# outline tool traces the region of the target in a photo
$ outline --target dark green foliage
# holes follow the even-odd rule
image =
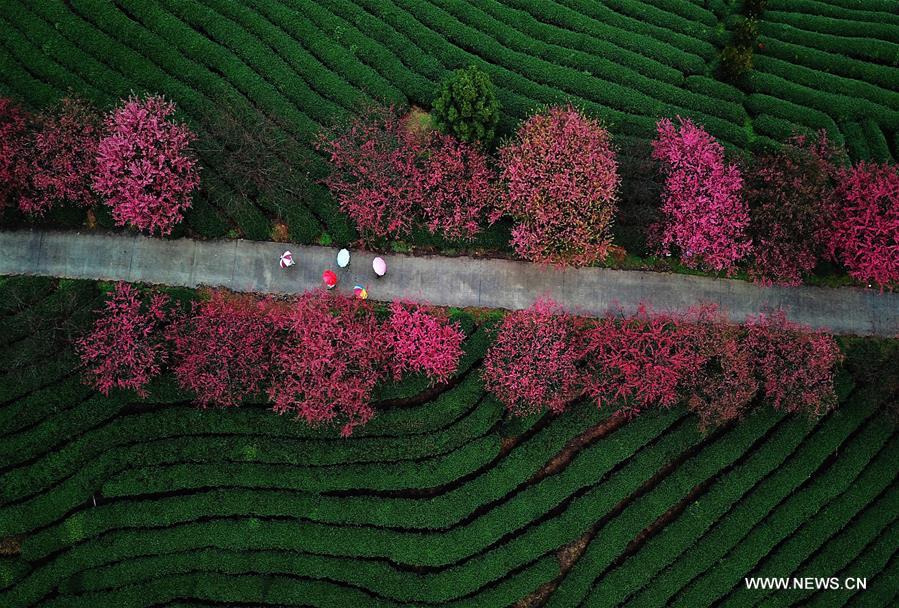
[[[728,80],[732,82],[738,81],[752,69],[753,65],[753,52],[751,48],[738,46],[727,46],[722,50],[721,57],[720,70],[723,76]]]
[[[477,142],[486,147],[491,146],[499,122],[500,104],[496,96],[493,85],[488,74],[479,69],[475,64],[466,68],[456,70],[441,83],[439,91],[433,103],[431,116],[440,130],[462,141],[473,143]]]
[[[734,45],[738,47],[750,47],[754,45],[758,37],[759,33],[758,21],[754,18],[739,19],[733,30],[732,37]]]
[[[767,0],[744,0],[743,7],[743,13],[748,17],[757,18],[761,16],[765,10],[767,5]]]

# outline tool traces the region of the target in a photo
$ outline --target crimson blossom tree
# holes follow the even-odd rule
[[[20,190],[23,174],[21,167],[27,138],[28,126],[28,115],[21,106],[8,98],[0,98],[0,211],[5,207],[16,193]]]
[[[312,426],[339,420],[343,421],[341,436],[350,436],[355,428],[368,422],[375,414],[370,402],[372,389],[380,378],[387,363],[383,333],[368,302],[325,290],[318,290],[301,295],[295,303],[274,307],[269,316],[277,334],[273,346],[272,383],[268,392],[277,413],[293,412]]]
[[[56,205],[67,202],[86,207],[96,203],[96,196],[91,187],[101,132],[101,120],[95,107],[87,101],[75,98],[63,98],[57,106],[38,115],[36,120],[38,127],[30,139],[26,160],[27,183],[19,199],[19,208],[25,213],[40,216]]]
[[[826,235],[834,219],[836,160],[841,151],[828,141],[826,132],[822,130],[814,139],[800,136],[791,139],[777,152],[762,155],[755,160],[747,181],[747,196],[750,207],[750,231],[753,242],[754,262],[750,272],[754,279],[763,284],[800,285],[803,276],[813,270],[824,252]]]
[[[272,330],[268,314],[271,301],[214,291],[208,300],[193,303],[190,314],[182,317],[172,324],[167,332],[173,351],[173,370],[181,387],[195,393],[200,406],[237,406],[246,398],[261,392],[270,375]]]
[[[745,339],[745,331],[742,326],[732,323],[713,305],[703,305],[689,312],[681,327],[684,343],[698,355],[698,364],[691,374],[685,377],[682,389],[686,406],[699,417],[701,429],[722,425],[741,418],[751,409],[759,387],[756,375],[756,360]]]
[[[82,363],[86,369],[88,383],[105,395],[115,388],[133,389],[142,397],[146,396],[145,385],[160,373],[161,367],[167,358],[162,329],[168,315],[165,308],[170,298],[164,294],[154,293],[148,303],[144,303],[138,290],[130,284],[119,282],[109,295],[91,331],[75,343]]]
[[[813,332],[810,328],[788,321],[784,312],[779,311],[769,314],[761,314],[747,322],[747,347],[754,354],[762,397],[775,409],[792,413],[802,413],[812,416],[821,416],[836,407],[837,399],[834,387],[834,374],[836,366],[843,360],[843,355],[833,337],[820,333]]]
[[[589,118],[570,105],[565,107],[552,107],[529,118],[519,127],[515,139],[499,151],[501,175],[505,187],[492,220],[506,213],[517,222],[512,231],[512,245],[521,257],[536,262],[581,266],[590,264],[605,257],[611,242],[611,225],[617,206],[617,192],[620,181],[617,161],[608,131],[597,121]]]
[[[475,147],[438,132],[418,129],[408,122],[396,108],[372,106],[359,115],[322,131],[316,142],[317,148],[328,154],[332,170],[325,183],[336,197],[343,211],[351,217],[365,237],[397,238],[407,235],[415,225],[422,223],[433,233],[456,239],[471,239],[480,229],[480,220],[495,196],[494,175],[483,153]]]
[[[197,159],[189,148],[195,137],[186,124],[174,120],[175,105],[160,96],[150,96],[143,98],[131,97],[110,113],[105,120],[105,134],[98,145],[97,168],[93,180],[93,189],[105,197],[104,203],[109,206],[117,225],[129,224],[148,233],[169,234],[191,204],[191,193],[199,183]]]
[[[583,320],[570,314],[549,300],[539,300],[528,309],[511,312],[504,317],[494,341],[486,355],[483,367],[483,378],[486,386],[513,414],[526,415],[548,408],[555,413],[561,413],[570,402],[583,394],[582,375],[577,366],[585,354]]]
[[[882,289],[893,289],[899,282],[899,169],[894,165],[861,162],[856,166],[841,173],[838,190],[839,206],[833,224],[829,246],[830,253],[846,267],[852,277],[861,281],[876,283]]]
[[[419,303],[403,302],[392,302],[390,306],[390,316],[384,328],[390,351],[390,362],[396,380],[406,373],[424,373],[432,383],[445,382],[457,369],[462,353],[462,343],[465,336],[459,324],[450,322],[445,312]]]
[[[653,229],[658,232],[659,250],[661,254],[670,254],[673,248],[677,248],[684,263],[691,268],[705,267],[715,271],[733,272],[736,263],[751,251],[751,242],[748,237],[749,215],[747,206],[740,196],[742,178],[737,165],[726,163],[723,148],[711,135],[688,119],[679,119],[679,128],[669,119],[661,119],[657,125],[657,137],[653,142],[653,158],[662,162],[665,176],[664,197],[661,209],[663,221]]]
[[[695,373],[700,364],[700,355],[689,342],[679,320],[671,316],[651,313],[642,306],[636,315],[628,316],[607,315],[587,330],[587,354],[585,358],[585,379],[586,393],[592,397],[600,407],[607,404],[620,406],[617,411],[632,414],[651,407],[670,408],[680,400],[682,384]]]

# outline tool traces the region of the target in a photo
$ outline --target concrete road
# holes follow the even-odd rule
[[[795,288],[765,288],[743,281],[661,273],[590,268],[564,270],[522,262],[459,257],[384,255],[389,270],[385,278],[376,279],[370,265],[375,254],[353,250],[350,267],[342,272],[335,263],[337,249],[240,240],[198,241],[188,239],[164,240],[131,235],[84,234],[76,232],[17,231],[0,233],[0,274],[19,274],[126,281],[194,287],[202,285],[226,287],[237,291],[291,294],[321,286],[321,272],[330,267],[341,277],[339,288],[349,293],[357,282],[366,286],[371,298],[378,300],[410,299],[448,306],[471,306],[516,309],[529,306],[536,298],[546,296],[581,314],[598,315],[619,307],[629,311],[646,302],[659,311],[682,311],[697,303],[710,302],[720,305],[734,321],[767,309],[784,308],[792,320],[840,334],[899,336],[899,294],[879,293],[876,289],[799,287]],[[285,270],[279,269],[279,255],[286,249],[293,251],[297,265]]]

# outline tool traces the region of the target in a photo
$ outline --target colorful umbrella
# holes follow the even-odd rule
[[[353,290],[354,296],[358,299],[364,300],[368,298],[368,293],[364,286],[356,285]]]
[[[279,264],[282,269],[289,267],[295,264],[292,253],[288,250],[283,253],[280,258]]]

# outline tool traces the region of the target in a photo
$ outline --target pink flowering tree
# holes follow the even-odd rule
[[[412,126],[395,107],[368,107],[361,115],[323,130],[315,145],[329,156],[332,172],[324,181],[343,209],[353,220],[366,238],[398,238],[408,235],[414,226],[422,223],[433,233],[454,239],[471,239],[480,229],[480,222],[495,194],[492,171],[483,153],[473,146],[433,131],[423,131]]]
[[[826,132],[821,131],[815,139],[799,136],[792,139],[778,152],[766,154],[756,158],[747,185],[747,196],[750,206],[750,231],[753,242],[754,263],[749,271],[755,280],[763,284],[800,285],[804,275],[811,273],[824,254],[826,233],[833,221],[836,167],[835,163],[840,151],[828,142]]]
[[[219,406],[224,407],[240,405],[243,400],[261,392],[270,376],[272,331],[268,315],[269,301],[249,296],[241,296],[214,291],[208,300],[193,303],[191,312],[172,324],[167,332],[173,353],[173,370],[181,387],[194,392],[201,407]]]
[[[705,305],[689,312],[681,326],[683,338],[688,347],[698,355],[699,363],[694,372],[685,378],[682,388],[686,407],[699,417],[701,428],[716,427],[744,417],[752,408],[758,389],[755,356],[746,344],[744,327],[730,322],[714,305]]]
[[[899,282],[899,169],[895,165],[877,164],[863,162],[841,173],[838,191],[838,211],[835,215],[829,245],[829,252],[846,267],[852,277],[858,280],[877,284],[882,289],[893,289]]]
[[[512,232],[512,245],[521,257],[536,262],[579,266],[588,265],[605,257],[611,242],[611,226],[617,206],[617,192],[620,181],[617,161],[608,131],[597,121],[589,118],[570,105],[565,107],[552,107],[529,118],[520,126],[514,140],[500,150],[500,169],[505,188],[492,220],[504,214],[510,216],[517,222]]]
[[[415,201],[421,213],[423,222],[432,234],[440,234],[449,239],[458,240],[471,240],[479,231],[488,210],[494,206],[498,193],[493,169],[489,166],[486,156],[474,145],[461,142],[447,135],[434,132],[429,135],[427,149],[423,151],[414,176]]]
[[[350,436],[355,428],[368,422],[375,414],[370,402],[372,389],[381,377],[387,362],[384,336],[369,302],[318,289],[304,294],[294,303],[274,308],[269,317],[278,335],[273,345],[272,382],[268,392],[275,412],[282,413],[292,412],[312,426],[342,421],[342,437]]]
[[[653,142],[653,158],[662,162],[665,179],[662,208],[663,221],[654,228],[658,235],[660,253],[669,254],[676,248],[686,265],[695,268],[702,267],[717,271],[733,272],[736,264],[751,251],[751,243],[747,234],[749,215],[747,206],[740,196],[743,181],[737,165],[726,163],[723,148],[711,135],[688,119],[679,119],[679,128],[670,119],[661,119],[657,126],[657,137]]]
[[[392,302],[390,306],[390,316],[385,324],[384,331],[390,353],[390,361],[395,380],[407,373],[424,373],[433,384],[447,381],[457,369],[462,353],[462,343],[465,336],[459,324],[450,322],[445,312],[422,304],[407,302]]]
[[[747,348],[754,354],[762,397],[777,410],[793,413],[803,413],[813,416],[821,416],[836,407],[837,399],[834,387],[834,376],[837,365],[843,360],[843,356],[833,337],[824,334],[812,332],[810,328],[788,321],[784,313],[780,311],[768,315],[762,314],[747,322]]]
[[[352,218],[363,235],[377,238],[389,236],[394,237],[405,235],[412,229],[414,210],[413,200],[415,191],[412,180],[416,155],[408,150],[415,145],[404,132],[400,113],[392,107],[370,106],[361,114],[345,122],[337,123],[319,135],[317,147],[328,155],[332,170],[325,183],[336,198],[342,210]]]
[[[128,283],[117,283],[113,292],[111,292],[92,329],[87,335],[77,341],[76,346],[82,363],[86,370],[87,382],[105,395],[115,388],[135,390],[140,396],[146,396],[145,385],[160,372],[161,366],[167,359],[162,327],[167,318],[166,307],[168,296],[161,294],[153,294],[148,303],[144,303],[138,290]]]
[[[578,366],[585,353],[582,319],[572,316],[550,300],[540,300],[528,309],[512,312],[506,315],[486,356],[483,367],[483,377],[487,390],[491,392],[515,415],[526,415],[548,408],[555,413],[561,413],[571,401],[581,396],[583,390],[581,373]]]
[[[91,187],[101,133],[101,119],[96,109],[88,102],[75,98],[65,98],[55,107],[37,116],[38,128],[31,139],[27,159],[28,183],[19,199],[19,207],[24,213],[40,216],[56,205],[67,202],[86,207],[96,203],[96,196]]]
[[[8,98],[0,98],[0,212],[21,189],[24,173],[22,169],[22,161],[26,144],[28,129],[28,116],[21,106]]]
[[[680,400],[682,384],[694,374],[700,364],[700,357],[690,344],[677,319],[667,315],[652,315],[642,306],[637,315],[622,317],[610,315],[600,320],[587,331],[588,354],[585,358],[585,379],[586,391],[600,407],[607,405],[618,406],[618,412],[632,414],[651,407],[670,408]]]
[[[92,184],[95,191],[104,196],[104,203],[110,207],[117,225],[131,225],[150,234],[169,235],[191,204],[191,194],[199,183],[197,160],[190,147],[195,137],[186,124],[174,120],[175,105],[159,96],[149,96],[144,98],[131,97],[108,115],[105,121],[105,134],[99,144],[96,161],[97,167]]]

